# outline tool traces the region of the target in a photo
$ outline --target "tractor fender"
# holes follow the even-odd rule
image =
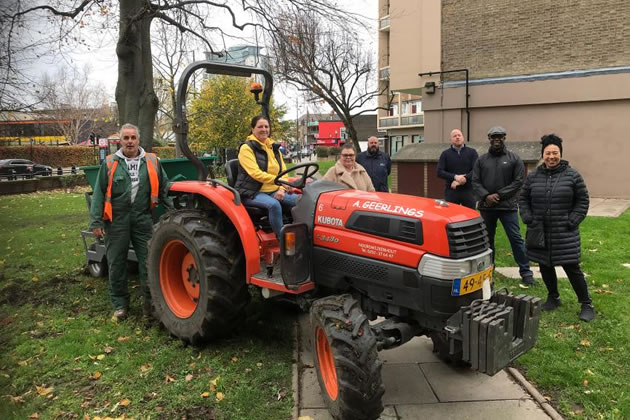
[[[226,215],[237,230],[243,247],[246,261],[246,278],[248,279],[260,270],[260,251],[258,238],[256,234],[256,230],[245,208],[242,204],[236,205],[234,202],[234,193],[220,185],[213,186],[211,183],[199,181],[182,181],[172,183],[170,187],[170,192],[189,193],[199,195],[204,197],[214,204]]]

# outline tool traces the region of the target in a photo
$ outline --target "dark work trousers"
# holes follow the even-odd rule
[[[449,202],[462,205],[472,209],[476,209],[476,202],[474,197],[474,193],[472,188],[462,188],[452,189],[446,186],[445,191],[445,201]]]
[[[479,211],[482,217],[486,226],[491,247],[493,251],[493,258],[495,250],[495,236],[498,219],[503,226],[510,243],[515,261],[519,266],[519,272],[522,278],[533,275],[529,265],[529,260],[526,251],[524,241],[520,233],[518,217],[516,210],[498,210],[494,211]]]
[[[583,273],[578,264],[571,264],[561,265],[567,275],[580,303],[587,304],[591,304],[592,301],[589,295],[586,281]],[[558,283],[557,275],[553,266],[547,266],[540,263],[540,271],[544,282],[547,288],[549,296],[555,298],[559,298]]]

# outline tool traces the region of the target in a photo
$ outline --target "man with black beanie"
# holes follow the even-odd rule
[[[473,167],[478,157],[476,150],[470,147],[466,147],[464,137],[460,129],[455,129],[451,131],[450,137],[451,147],[443,151],[440,156],[437,168],[437,176],[445,180],[445,200],[449,202],[462,205],[474,209],[476,205],[471,180]]]
[[[524,165],[520,157],[505,148],[506,131],[503,127],[497,126],[491,128],[488,133],[490,144],[488,153],[481,155],[474,165],[472,181],[474,190],[478,200],[478,209],[486,225],[491,247],[495,251],[494,243],[497,221],[501,221],[512,248],[513,256],[519,267],[519,271],[523,283],[527,285],[534,285],[533,273],[530,268],[524,242],[519,229],[518,210],[518,196],[524,180]]]

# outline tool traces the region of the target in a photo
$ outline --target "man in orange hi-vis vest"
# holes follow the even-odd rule
[[[146,265],[147,245],[152,233],[152,217],[151,210],[160,202],[167,208],[172,208],[172,201],[167,197],[168,179],[155,154],[146,152],[139,146],[140,134],[138,128],[131,124],[124,124],[120,131],[120,148],[115,154],[107,156],[100,168],[91,201],[89,229],[99,238],[104,237],[109,275],[109,294],[115,310],[112,317],[119,322],[128,316],[129,306],[129,293],[127,281],[127,258],[130,241],[133,246],[138,261],[139,275],[143,297],[143,315],[151,316],[151,298],[147,283],[147,270]]]

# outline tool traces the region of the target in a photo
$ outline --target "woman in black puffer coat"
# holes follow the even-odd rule
[[[519,209],[522,220],[528,227],[528,235],[533,233],[535,227],[542,225],[544,229],[544,246],[527,243],[527,251],[530,260],[539,263],[541,273],[548,292],[547,301],[543,304],[542,309],[548,311],[556,309],[561,304],[557,284],[557,278],[554,266],[562,266],[568,277],[581,305],[580,319],[587,322],[594,320],[595,314],[584,275],[580,268],[581,245],[578,227],[587,215],[589,204],[589,195],[583,179],[576,169],[571,168],[566,160],[562,160],[562,139],[550,133],[541,138],[543,164],[528,175],[521,192],[519,202]]]

